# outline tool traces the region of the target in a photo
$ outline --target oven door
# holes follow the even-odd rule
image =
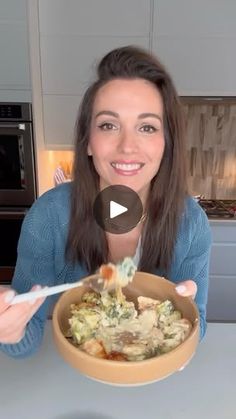
[[[0,284],[7,284],[11,283],[14,272],[17,256],[17,246],[23,220],[27,212],[23,210],[11,209],[2,209],[1,207],[0,212]]]
[[[35,173],[33,140],[32,129],[32,122],[26,122],[20,123],[16,122],[0,122],[0,205],[5,206],[31,206],[36,197]]]

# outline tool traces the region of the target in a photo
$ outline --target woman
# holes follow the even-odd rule
[[[164,275],[175,283],[177,292],[196,298],[201,318],[201,338],[204,334],[206,326],[206,308],[208,285],[209,250],[211,241],[208,220],[199,205],[187,194],[183,124],[179,100],[170,76],[156,58],[141,49],[133,47],[123,47],[112,51],[103,58],[98,67],[98,78],[85,93],[78,116],[74,168],[74,180],[72,184],[64,184],[47,192],[33,205],[24,221],[18,248],[18,259],[12,286],[17,293],[26,292],[33,286],[49,286],[66,282],[73,282],[94,271],[103,263],[109,261],[116,262],[126,256],[137,256],[139,270]],[[0,348],[9,355],[23,357],[32,354],[39,346],[42,339],[45,320],[47,316],[50,299],[38,300],[32,304],[24,303],[9,307],[14,291],[1,292],[0,314]],[[109,185],[126,185],[138,194],[143,204],[144,214],[140,223],[127,233],[114,234],[101,230],[93,215],[93,204],[98,193]]]

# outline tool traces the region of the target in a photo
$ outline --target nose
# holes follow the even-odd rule
[[[124,128],[120,134],[119,142],[118,146],[119,152],[127,154],[131,154],[136,152],[138,149],[138,142],[135,133],[132,131]]]

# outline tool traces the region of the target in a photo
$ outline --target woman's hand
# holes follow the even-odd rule
[[[191,296],[194,300],[197,293],[197,287],[196,283],[192,280],[187,280],[179,283],[178,284],[176,287],[176,289],[177,293],[183,296]],[[187,363],[182,366],[179,370],[180,371],[182,371],[189,362],[189,360]]]
[[[176,287],[176,289],[177,293],[183,296],[191,296],[194,300],[197,293],[197,287],[196,283],[192,280],[187,280],[179,283],[178,284]]]
[[[0,343],[5,344],[14,344],[19,343],[24,336],[25,332],[26,325],[37,311],[43,302],[44,302],[45,298],[41,298],[34,301],[27,302],[16,304],[11,306],[10,304],[15,295],[14,290],[5,288],[6,287],[0,287]],[[37,285],[30,290],[37,290],[42,287]]]

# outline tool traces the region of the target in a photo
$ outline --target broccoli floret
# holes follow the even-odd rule
[[[117,324],[122,319],[127,319],[134,316],[136,312],[134,305],[132,302],[128,302],[124,299],[121,303],[117,300],[116,295],[107,294],[103,294],[105,295],[102,295],[102,301],[103,309],[108,318],[117,320]]]
[[[87,292],[85,293],[84,293],[81,299],[82,302],[90,303],[98,305],[102,304],[101,303],[101,298],[99,293],[93,292]]]
[[[98,309],[89,307],[83,307],[79,309],[74,309],[72,317],[69,320],[71,334],[75,341],[79,344],[83,343],[86,340],[94,336],[95,332],[98,327],[100,322],[101,316]]]
[[[174,307],[171,301],[169,300],[165,300],[165,301],[158,305],[157,305],[156,309],[158,314],[161,315],[168,316],[174,312]]]

